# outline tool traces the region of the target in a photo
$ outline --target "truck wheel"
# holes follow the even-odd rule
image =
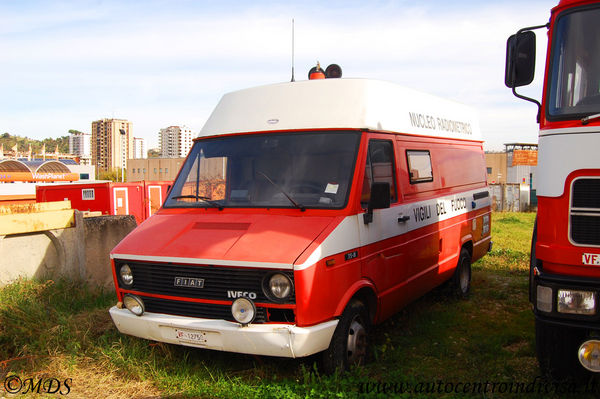
[[[462,247],[456,269],[452,278],[452,283],[453,291],[456,296],[460,298],[466,298],[468,295],[470,290],[471,274],[471,258],[470,254],[467,249],[463,248]]]
[[[587,374],[577,359],[577,354],[580,343],[576,334],[570,329],[566,327],[552,325],[536,320],[535,323],[536,348],[536,353],[541,373],[548,376],[553,380],[560,381],[570,378],[576,377],[578,379]]]
[[[364,364],[367,358],[368,346],[367,336],[370,323],[369,315],[366,307],[360,300],[352,300],[347,306],[341,316],[332,338],[328,349],[324,351],[322,360],[323,366],[323,371],[327,374],[333,374],[337,369],[341,372],[348,370],[350,366]]]

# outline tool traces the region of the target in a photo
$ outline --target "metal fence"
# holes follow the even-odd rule
[[[490,184],[489,187],[492,200],[492,211],[507,211],[518,212],[531,210],[531,205],[535,206],[537,203],[537,199],[535,202],[530,200],[530,191],[529,186],[517,184]]]

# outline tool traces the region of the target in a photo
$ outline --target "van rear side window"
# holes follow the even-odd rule
[[[410,181],[411,184],[426,182],[433,182],[433,177],[431,159],[429,151],[421,150],[406,150]]]

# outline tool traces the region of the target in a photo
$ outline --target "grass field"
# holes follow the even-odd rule
[[[229,398],[246,397],[411,397],[474,397],[487,398],[524,396],[513,392],[518,382],[536,391],[526,395],[531,398],[564,397],[564,394],[546,394],[543,390],[535,357],[533,316],[527,300],[527,278],[530,240],[535,214],[495,213],[492,219],[493,251],[473,266],[472,292],[468,300],[451,299],[443,289],[438,289],[415,302],[397,315],[375,328],[372,335],[373,361],[344,375],[324,376],[315,371],[314,358],[296,360],[251,356],[196,349],[152,342],[118,334],[106,310],[115,302],[114,292],[95,292],[78,284],[62,281],[52,282],[20,281],[0,290],[0,362],[0,376],[16,374],[22,381],[30,378],[34,381],[52,378],[69,385],[69,397],[135,398],[142,397],[225,397]],[[2,387],[0,380],[0,397],[7,394]],[[399,393],[410,386],[412,393]],[[477,387],[488,392],[478,394]]]

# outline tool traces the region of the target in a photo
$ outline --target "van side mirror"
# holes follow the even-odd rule
[[[507,41],[505,73],[505,85],[510,88],[514,88],[528,85],[533,81],[535,70],[536,37],[534,32],[530,31],[525,31],[511,36]]]
[[[390,183],[386,182],[374,182],[371,186],[371,191],[370,198],[368,204],[367,212],[363,215],[364,223],[367,224],[371,223],[373,220],[373,209],[380,209],[389,208],[391,204],[390,195],[390,189],[391,191]]]

